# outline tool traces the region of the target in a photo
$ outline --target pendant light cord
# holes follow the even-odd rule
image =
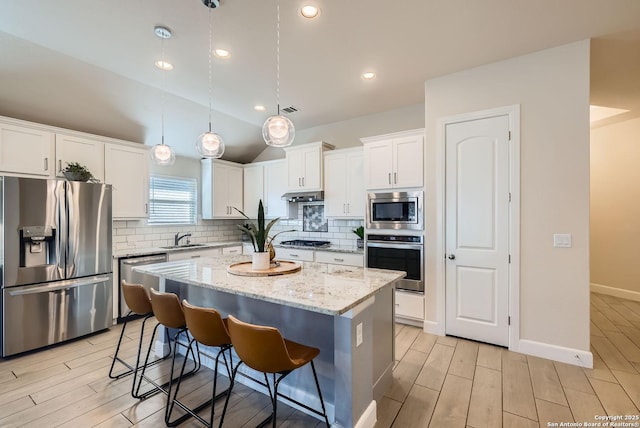
[[[208,15],[209,23],[209,38],[208,61],[208,95],[209,117],[209,132],[212,132],[212,9],[209,5]]]
[[[161,74],[161,94],[162,92],[161,99],[161,142],[164,146],[165,125],[164,123],[165,109],[165,102],[164,75],[165,71],[164,68],[160,68]],[[165,38],[161,38],[161,55],[162,67],[166,66],[165,65],[165,54],[164,50]]]
[[[276,88],[277,110],[277,114],[280,115],[280,4],[279,0],[277,0],[277,24],[276,29],[277,29],[276,33],[277,37],[276,50]]]

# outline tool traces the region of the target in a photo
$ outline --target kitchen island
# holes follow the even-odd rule
[[[246,322],[278,327],[286,338],[320,348],[320,354],[315,360],[321,387],[330,421],[337,427],[373,427],[376,417],[376,401],[390,385],[394,360],[394,312],[393,295],[394,282],[404,277],[405,272],[306,262],[302,263],[302,270],[292,274],[267,277],[236,276],[227,272],[229,264],[251,260],[246,255],[169,262],[135,268],[141,272],[160,277],[160,290],[172,292],[196,305],[216,308],[224,316],[231,314]],[[291,374],[280,388],[283,393],[315,408],[320,408],[310,368],[303,368]],[[239,380],[258,390],[263,388],[241,376]]]

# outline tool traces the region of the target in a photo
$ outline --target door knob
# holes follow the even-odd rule
[[[450,254],[448,257],[448,259],[453,260],[456,258],[455,254]]]

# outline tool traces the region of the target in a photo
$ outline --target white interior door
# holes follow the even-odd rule
[[[446,257],[446,323],[445,330],[447,334],[505,346],[509,345],[509,198],[509,116],[503,115],[455,123],[447,124],[445,130],[446,183],[445,192],[446,228],[445,233]]]

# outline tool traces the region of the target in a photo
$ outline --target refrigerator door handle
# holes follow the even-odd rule
[[[56,188],[58,227],[59,229],[56,237],[57,243],[57,266],[60,279],[61,278],[66,278],[67,241],[68,231],[67,224],[68,218],[67,214],[66,189],[65,181],[59,181]]]
[[[95,277],[72,280],[59,281],[48,284],[36,286],[30,286],[16,287],[19,289],[13,290],[9,289],[9,294],[12,296],[16,296],[34,294],[53,292],[62,290],[66,290],[83,286],[91,285],[105,282],[106,281],[110,281],[110,276],[97,276]]]

